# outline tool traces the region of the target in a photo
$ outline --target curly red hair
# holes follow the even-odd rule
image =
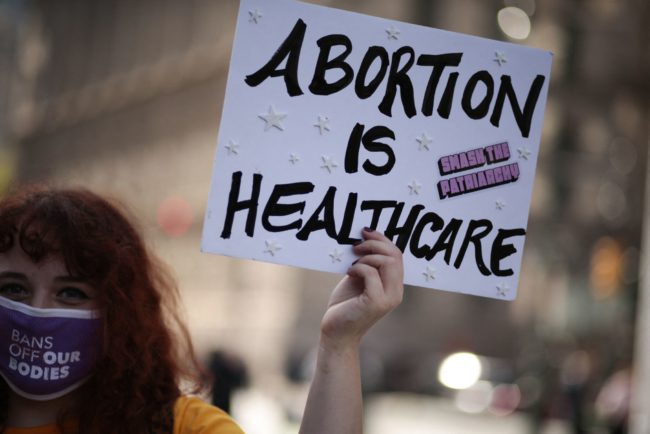
[[[60,255],[71,273],[84,278],[98,290],[98,300],[104,313],[104,351],[92,377],[82,389],[76,406],[60,418],[60,426],[68,417],[79,421],[79,433],[147,433],[154,422],[166,419],[180,393],[180,381],[190,379],[196,393],[200,388],[201,371],[194,354],[188,332],[178,314],[179,294],[174,282],[160,262],[148,252],[142,238],[120,206],[86,190],[62,190],[27,186],[0,200],[0,253],[19,245],[36,263],[51,255]],[[0,430],[6,420],[8,386],[0,380]]]

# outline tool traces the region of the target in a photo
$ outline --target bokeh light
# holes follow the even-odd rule
[[[490,414],[491,413],[498,416],[506,416],[512,414],[518,407],[521,400],[521,393],[518,386],[515,384],[500,384],[494,388],[492,395],[492,400],[489,407]]]
[[[467,352],[461,352],[452,354],[445,358],[440,366],[438,373],[438,380],[445,386],[452,389],[466,389],[474,385],[480,379],[482,372],[482,367],[480,359],[474,354]]]
[[[473,385],[465,389],[458,390],[456,394],[454,402],[457,408],[462,411],[468,413],[483,413],[488,407],[492,399],[493,388],[491,383],[487,381],[478,381]]]
[[[524,40],[530,35],[531,29],[531,24],[530,19],[526,13],[521,8],[510,6],[500,10],[497,15],[497,21],[500,28],[504,34],[513,39],[520,40]]]
[[[157,215],[157,222],[160,229],[169,236],[174,237],[180,237],[186,234],[193,222],[193,215],[192,208],[186,200],[180,197],[172,196],[167,198],[159,205]]]
[[[596,244],[592,252],[590,278],[592,293],[596,299],[604,299],[613,295],[619,290],[621,283],[621,277],[623,269],[623,253],[622,249],[617,241],[610,237],[602,237]]]

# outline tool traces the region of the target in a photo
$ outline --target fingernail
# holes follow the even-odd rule
[[[372,232],[375,230],[372,228],[368,227],[364,227],[363,230],[367,232]]]

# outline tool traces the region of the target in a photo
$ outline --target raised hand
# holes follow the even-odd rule
[[[347,274],[335,288],[330,298],[327,310],[321,324],[322,339],[320,343],[334,349],[356,344],[374,323],[393,309],[401,302],[403,295],[403,268],[402,253],[391,241],[378,231],[364,229],[362,242],[353,247],[354,252],[361,257],[351,265]]]

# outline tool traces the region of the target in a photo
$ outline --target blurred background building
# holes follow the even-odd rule
[[[518,298],[511,303],[408,287],[403,305],[366,338],[363,349],[367,434],[402,433],[625,433],[639,294],[639,272],[650,125],[650,2],[644,0],[322,0],[310,2],[474,35],[516,42],[555,53]],[[39,181],[62,186],[84,186],[127,203],[154,248],[172,268],[182,288],[189,323],[201,358],[218,349],[246,366],[249,381],[233,398],[232,412],[249,433],[294,433],[302,410],[320,318],[338,276],[199,253],[199,246],[238,4],[236,0],[0,0],[0,195],[8,186]]]

